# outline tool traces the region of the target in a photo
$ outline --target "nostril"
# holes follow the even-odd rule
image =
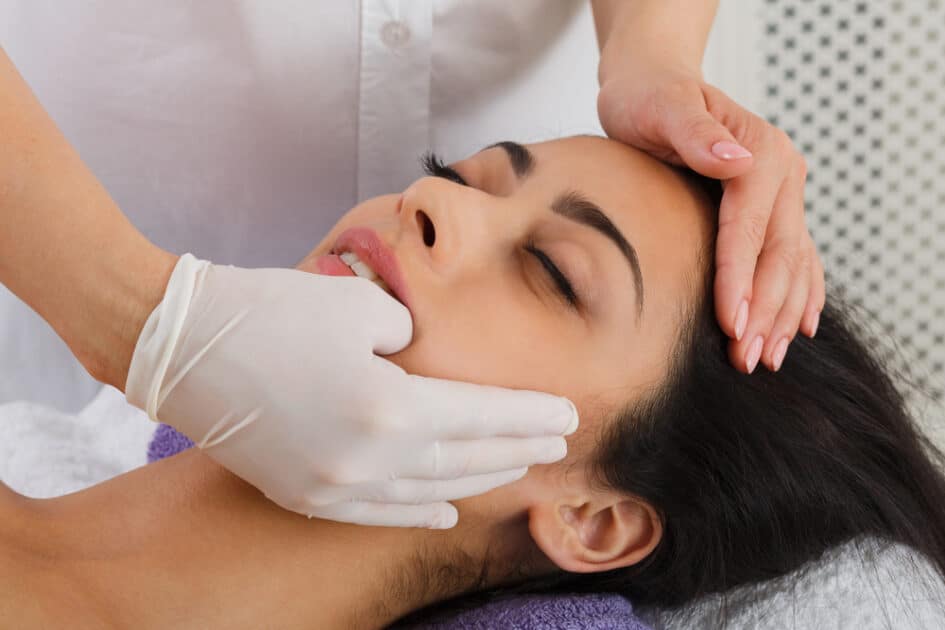
[[[431,247],[434,245],[436,237],[435,228],[431,219],[420,209],[416,214],[416,218],[418,226],[421,230],[423,236],[423,240],[426,246]]]

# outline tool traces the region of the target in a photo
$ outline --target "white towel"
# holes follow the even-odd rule
[[[143,412],[129,405],[120,391],[106,386],[101,389],[91,402],[77,414],[68,414],[44,405],[23,401],[0,404],[0,480],[19,493],[36,498],[59,496],[85,488],[145,464],[147,447],[156,427]]]
[[[731,630],[846,630],[945,630],[945,584],[930,563],[910,548],[873,539],[863,539],[848,543],[830,551],[821,558],[782,578],[734,589],[727,593],[727,605],[723,610],[719,596],[707,597],[676,610],[653,610],[637,611],[657,630],[706,630],[720,628]]]

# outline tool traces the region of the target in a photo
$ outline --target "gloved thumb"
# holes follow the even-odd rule
[[[374,352],[381,355],[392,354],[402,350],[410,343],[413,333],[413,325],[411,313],[403,303],[370,281],[360,278],[344,278],[341,282],[357,284],[357,290],[364,292],[358,299],[359,308],[363,309],[363,315],[369,318],[370,326],[369,332]]]
[[[707,109],[703,99],[685,98],[669,103],[663,113],[665,138],[673,147],[676,152],[690,168],[708,177],[724,180],[739,176],[750,170],[753,163],[752,155],[750,151],[738,143],[728,128],[719,122]],[[740,111],[733,111],[731,115],[738,115]]]

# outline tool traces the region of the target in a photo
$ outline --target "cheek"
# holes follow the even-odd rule
[[[540,301],[529,289],[513,284],[501,284],[493,276],[481,282],[466,282],[446,287],[423,287],[424,305],[415,316],[413,340],[406,349],[387,357],[411,374],[517,389],[537,390],[567,397],[575,403],[582,419],[581,429],[570,441],[580,442],[592,433],[584,419],[604,416],[605,412],[635,394],[633,384],[647,379],[640,378],[638,362],[646,363],[643,348],[627,350],[627,339],[604,334]]]
[[[560,362],[553,359],[559,348],[549,343],[550,339],[563,339],[560,322],[540,310],[545,308],[519,287],[503,286],[491,279],[487,282],[465,282],[436,290],[426,290],[423,307],[415,319],[414,337],[410,346],[390,358],[409,372],[429,376],[518,389],[536,389],[562,394],[568,380],[562,378]]]

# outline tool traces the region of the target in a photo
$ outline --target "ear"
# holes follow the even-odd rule
[[[575,497],[537,504],[529,509],[529,528],[532,538],[545,555],[559,567],[567,571],[582,573],[600,572],[633,565],[645,559],[662,539],[662,521],[653,507],[640,499],[608,495],[603,497]]]

